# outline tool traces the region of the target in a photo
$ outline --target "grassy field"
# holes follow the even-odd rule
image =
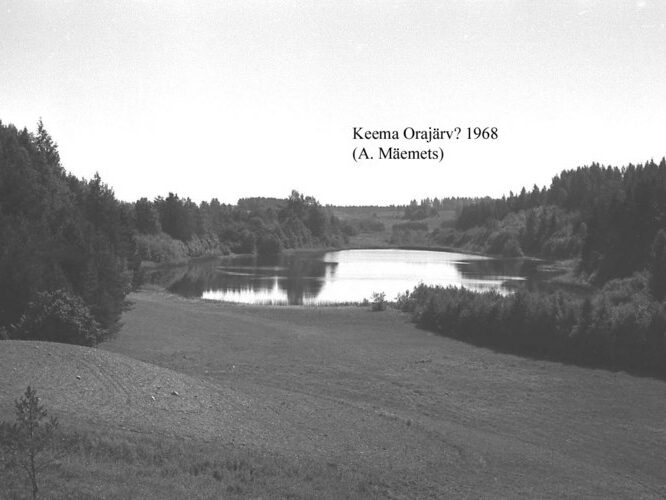
[[[328,460],[277,452],[264,444],[269,428],[256,421],[254,403],[243,393],[227,387],[98,349],[39,342],[4,341],[0,347],[0,420],[13,421],[13,400],[22,394],[26,384],[33,385],[51,415],[57,416],[61,424],[54,449],[40,456],[38,464],[51,462],[39,476],[40,498],[80,499],[99,498],[255,498],[267,496],[292,498],[383,497],[381,480]],[[15,469],[3,469],[4,456],[0,453],[0,498],[30,498],[24,479]]]
[[[48,405],[64,424],[66,457],[45,474],[45,483],[55,498],[139,498],[228,497],[421,498],[425,497],[516,498],[594,497],[599,498],[663,498],[666,494],[666,382],[500,354],[415,329],[403,314],[390,310],[378,313],[355,307],[300,308],[230,305],[178,298],[155,289],[132,294],[134,308],[125,314],[123,330],[98,350],[42,343],[0,342],[0,412],[10,417],[11,402],[31,382]]]

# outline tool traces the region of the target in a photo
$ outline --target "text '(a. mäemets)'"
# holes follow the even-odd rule
[[[351,153],[355,162],[363,160],[433,160],[441,162],[444,157],[444,150],[436,142],[466,140],[486,140],[493,141],[498,139],[498,127],[456,127],[447,129],[436,127],[429,127],[425,130],[412,127],[406,127],[401,130],[390,130],[368,129],[361,127],[353,127],[353,140],[358,141],[382,141],[381,144],[356,146]],[[420,149],[407,147],[386,143],[390,141],[418,141],[426,143],[429,147]]]

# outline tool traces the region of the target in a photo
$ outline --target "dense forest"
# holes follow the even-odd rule
[[[629,165],[625,167],[604,167],[597,164],[563,172],[552,180],[550,187],[540,189],[536,186],[530,191],[523,188],[520,193],[497,199],[487,199],[463,207],[457,220],[455,230],[443,228],[432,235],[438,243],[471,247],[492,253],[513,256],[529,255],[556,258],[581,257],[581,270],[599,285],[613,278],[625,277],[650,265],[652,252],[660,230],[666,229],[666,159],[658,164],[651,160],[643,165]]]
[[[40,121],[35,133],[0,123],[0,337],[49,340],[94,345],[115,326],[125,305],[125,297],[140,278],[141,260],[174,263],[192,257],[229,252],[271,254],[286,248],[338,246],[346,242],[345,226],[315,199],[293,191],[287,199],[250,198],[241,200],[235,205],[222,204],[216,199],[198,204],[172,193],[151,201],[143,198],[132,204],[116,200],[113,190],[96,175],[92,180],[79,179],[67,173],[61,164],[57,146]]]
[[[197,205],[188,198],[184,200],[172,192],[165,198],[159,197],[153,201],[143,198],[134,203],[137,250],[141,259],[157,262],[177,262],[192,257],[230,252],[237,253],[275,254],[286,248],[319,247],[337,247],[345,243],[348,232],[343,224],[315,199],[293,191],[286,200],[267,198],[248,198],[239,200],[237,205],[222,204],[216,199]]]
[[[653,161],[621,168],[593,165],[563,172],[554,178],[549,188],[526,190],[498,199],[484,199],[463,207],[453,228],[443,226],[430,235],[436,242],[509,256],[529,255],[574,260],[579,279],[597,285],[590,296],[584,297],[564,292],[548,293],[522,291],[506,296],[496,293],[477,293],[450,288],[420,286],[400,299],[400,308],[411,313],[415,321],[426,328],[476,343],[510,351],[568,361],[666,376],[666,159],[657,164]]]

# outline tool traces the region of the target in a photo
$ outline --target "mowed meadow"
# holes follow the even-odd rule
[[[3,417],[9,416],[11,402],[28,382],[35,386],[50,410],[63,424],[62,448],[67,452],[44,473],[45,497],[75,498],[292,497],[300,498],[535,497],[663,498],[666,493],[666,382],[502,354],[418,330],[398,311],[371,312],[363,307],[298,308],[233,305],[179,298],[157,289],[145,289],[130,296],[134,307],[124,314],[122,330],[97,349],[36,342],[8,341],[0,352],[2,377],[6,382],[0,392]]]

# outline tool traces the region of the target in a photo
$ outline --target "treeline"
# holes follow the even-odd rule
[[[335,247],[344,244],[347,236],[342,223],[315,199],[293,191],[287,200],[271,198],[249,198],[239,200],[237,205],[222,204],[216,199],[197,205],[188,198],[184,199],[171,192],[166,198],[159,197],[153,201],[143,198],[134,203],[136,222],[138,252],[142,259],[158,262],[170,262],[209,254],[240,253],[277,254],[285,248],[320,247]]]
[[[423,199],[418,202],[415,198],[405,207],[404,211],[403,218],[410,220],[420,220],[438,215],[440,211],[447,210],[453,211],[458,215],[465,206],[479,201],[475,198],[453,197],[440,199],[436,197],[434,199],[428,198]]]
[[[507,213],[500,221],[491,215],[483,224],[462,231],[444,227],[435,230],[431,235],[431,240],[440,245],[462,248],[477,252],[513,257],[520,257],[527,255],[561,259],[574,258],[580,255],[588,230],[578,211],[568,211],[553,205],[544,205]]]
[[[524,254],[560,258],[581,256],[581,269],[599,283],[618,277],[625,277],[646,267],[652,245],[658,231],[666,227],[666,158],[658,164],[651,160],[642,165],[629,165],[625,167],[604,167],[597,164],[564,172],[553,178],[549,188],[534,187],[529,191],[523,188],[520,193],[497,199],[486,199],[463,207],[456,221],[455,231],[444,228],[433,235],[436,241],[448,244],[497,240],[502,240],[502,245],[493,245],[497,253],[520,255]],[[475,237],[481,233],[483,238]]]
[[[104,332],[114,325],[121,313],[138,264],[131,223],[132,209],[115,199],[113,191],[96,176],[90,181],[80,180],[66,173],[61,164],[56,144],[39,121],[36,134],[0,123],[0,336],[72,342],[92,345],[100,340]]]
[[[177,262],[191,257],[228,252],[274,254],[285,248],[335,246],[344,244],[346,236],[339,220],[313,198],[293,191],[287,199],[261,198],[240,199],[237,205],[222,204],[216,199],[198,204],[172,193],[149,202],[145,197],[132,204],[116,200],[113,190],[96,175],[92,180],[81,180],[67,173],[61,165],[57,146],[40,121],[35,134],[0,122],[0,338],[38,339],[94,345],[112,330],[125,306],[125,297],[140,278],[140,261]]]
[[[411,313],[414,321],[424,328],[479,345],[535,357],[659,376],[666,377],[666,308],[663,301],[655,300],[648,273],[641,273],[629,278],[613,280],[592,296],[584,299],[559,292],[553,294],[531,293],[522,289],[511,295],[502,295],[496,292],[477,293],[466,289],[419,286],[399,299],[398,304],[402,310]]]

